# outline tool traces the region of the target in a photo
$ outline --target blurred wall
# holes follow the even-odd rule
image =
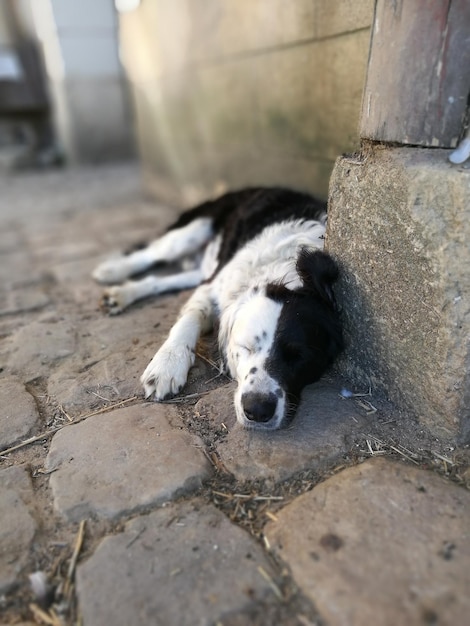
[[[326,198],[329,178],[337,155],[358,148],[358,122],[369,49],[370,27],[373,16],[374,0],[142,0],[138,8],[120,16],[122,57],[132,85],[133,104],[136,112],[138,142],[148,185],[161,196],[175,202],[191,202],[225,187],[233,188],[249,184],[282,184],[310,190]]]
[[[118,22],[113,0],[30,0],[33,9],[38,36],[42,44],[49,83],[49,89],[54,107],[56,126],[68,160],[74,162],[92,162],[130,157],[134,151],[133,124],[127,87],[119,56]]]

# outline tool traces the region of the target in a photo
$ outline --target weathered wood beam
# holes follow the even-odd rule
[[[470,0],[377,0],[371,42],[369,64],[364,93],[360,126],[360,137],[372,140],[424,146],[455,147],[463,132],[468,116],[470,85]]]

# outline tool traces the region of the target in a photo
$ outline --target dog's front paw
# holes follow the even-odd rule
[[[188,345],[176,345],[166,342],[155,355],[145,370],[141,377],[141,381],[144,387],[145,393],[145,397],[148,398],[154,395],[155,400],[165,400],[177,394],[182,388],[186,382],[189,370],[194,363],[195,355],[193,350]]]
[[[127,261],[127,257],[116,257],[116,258],[108,260],[98,265],[92,273],[93,278],[98,282],[104,284],[120,283],[129,277],[129,270]]]
[[[116,286],[108,288],[104,291],[100,303],[101,310],[110,315],[116,315],[122,312],[133,301],[129,293],[129,291],[124,284],[123,286]]]

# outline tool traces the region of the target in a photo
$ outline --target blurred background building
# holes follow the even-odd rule
[[[23,165],[46,164],[63,158],[70,163],[94,162],[131,157],[134,151],[133,125],[127,86],[119,56],[119,40],[118,19],[113,0],[0,0],[0,123],[3,127],[3,144],[12,144],[19,150],[18,159]]]
[[[368,56],[374,0],[340,1],[314,0],[79,0],[1,0],[0,54],[19,53],[26,44],[36,51],[35,69],[21,79],[26,84],[40,83],[35,106],[50,109],[58,146],[68,162],[83,162],[125,157],[132,154],[134,127],[148,185],[165,198],[178,203],[192,201],[218,189],[253,184],[282,184],[307,189],[326,198],[329,178],[337,155],[359,148],[358,121]],[[16,109],[25,115],[28,111],[19,100]],[[5,91],[0,82],[0,114]]]

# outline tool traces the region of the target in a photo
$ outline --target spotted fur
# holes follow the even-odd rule
[[[169,291],[197,287],[184,306],[167,339],[154,356],[141,377],[146,396],[162,400],[180,392],[194,363],[196,343],[201,334],[210,331],[217,319],[219,323],[219,348],[226,370],[238,383],[234,401],[237,420],[245,427],[273,430],[285,426],[295,413],[303,387],[317,380],[331,365],[343,346],[341,326],[333,291],[339,272],[336,263],[323,249],[326,216],[324,204],[306,194],[284,189],[252,188],[230,193],[216,200],[207,202],[184,213],[163,236],[146,247],[119,258],[107,261],[96,268],[93,276],[100,282],[120,282],[157,264],[185,259],[184,270],[168,276],[153,275],[108,288],[104,295],[104,305],[111,314],[118,313],[137,299]]]

